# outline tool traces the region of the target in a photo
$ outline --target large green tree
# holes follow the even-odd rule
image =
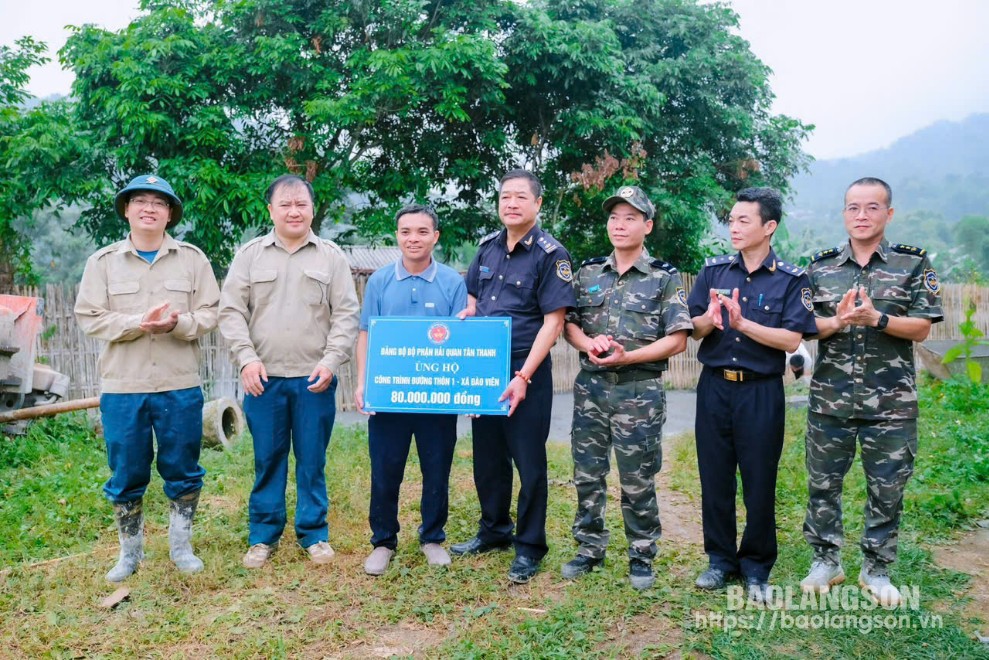
[[[542,173],[547,184],[550,222],[579,258],[609,252],[600,203],[624,182],[643,186],[658,207],[658,222],[647,243],[652,252],[696,273],[704,255],[703,238],[712,217],[723,217],[736,190],[747,185],[770,185],[786,190],[788,179],[806,162],[799,145],[810,128],[791,118],[770,114],[773,96],[768,84],[769,71],[750,51],[747,43],[737,35],[738,18],[729,7],[690,0],[534,0],[522,14],[520,25],[506,42],[506,62],[509,68],[509,102],[519,108],[512,118],[524,160]]]
[[[599,203],[623,182],[643,185],[660,207],[660,219],[649,248],[686,269],[696,269],[703,255],[702,236],[739,186],[764,183],[785,188],[787,177],[803,163],[799,145],[808,127],[769,112],[768,71],[734,32],[738,20],[730,8],[689,0],[572,0],[567,2],[487,0],[143,0],[143,15],[121,31],[79,27],[61,52],[62,63],[76,74],[71,100],[47,106],[48,126],[39,120],[12,145],[6,159],[20,166],[21,177],[43,178],[46,187],[37,202],[79,205],[82,225],[101,243],[120,236],[125,228],[112,214],[112,193],[134,175],[151,170],[170,180],[187,204],[183,235],[205,248],[221,268],[243,236],[268,224],[261,192],[274,176],[291,170],[310,179],[318,193],[317,224],[351,221],[366,238],[388,234],[395,206],[411,199],[432,201],[445,219],[444,244],[475,243],[480,233],[497,226],[492,183],[505,169],[518,165],[532,168],[547,183],[543,219],[581,258],[608,250]]]

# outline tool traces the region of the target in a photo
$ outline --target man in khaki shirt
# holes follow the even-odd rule
[[[87,261],[75,307],[76,319],[85,333],[106,342],[99,361],[101,380],[100,407],[111,475],[103,490],[113,504],[119,530],[120,550],[118,562],[106,578],[117,583],[133,573],[144,556],[143,496],[150,479],[154,434],[158,448],[157,466],[171,503],[169,537],[171,559],[181,571],[193,573],[204,567],[191,548],[191,530],[205,471],[198,463],[201,448],[203,395],[200,387],[198,339],[216,327],[219,290],[207,257],[195,246],[174,239],[165,232],[182,219],[182,203],[165,180],[151,175],[138,176],[116,195],[117,215],[129,222],[129,237],[96,252]]]
[[[287,174],[273,181],[266,194],[274,231],[243,246],[235,256],[224,284],[221,298],[220,329],[231,350],[232,359],[239,366],[245,394],[244,410],[254,443],[256,477],[249,504],[249,550],[242,561],[247,568],[262,568],[277,545],[287,520],[285,498],[290,445],[296,457],[297,506],[294,525],[298,541],[317,565],[329,562],[334,554],[328,542],[325,458],[335,416],[336,371],[350,358],[357,333],[359,306],[349,266],[344,254],[334,243],[319,238],[311,231],[314,209],[313,187],[304,179]]]

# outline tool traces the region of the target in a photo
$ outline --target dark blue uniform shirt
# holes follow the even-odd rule
[[[484,237],[466,275],[467,292],[476,298],[476,316],[510,316],[512,320],[512,353],[516,354],[529,351],[538,332],[542,326],[544,315],[562,308],[572,308],[577,304],[572,286],[572,267],[569,252],[554,238],[536,225],[515,246],[510,253],[507,248],[507,231],[503,229]]]
[[[707,312],[711,288],[731,298],[733,288],[739,288],[739,302],[744,317],[767,327],[782,328],[808,336],[817,334],[809,279],[804,270],[778,259],[772,250],[758,269],[751,273],[747,272],[741,254],[708,258],[696,279],[688,299],[690,317],[697,317]],[[698,352],[698,360],[707,367],[747,370],[764,375],[783,375],[785,368],[785,352],[762,344],[729,327],[727,310],[723,310],[724,332],[715,328],[702,342]]]

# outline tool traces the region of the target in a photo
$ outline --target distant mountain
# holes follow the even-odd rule
[[[841,233],[840,211],[843,193],[848,184],[862,176],[875,176],[888,182],[893,190],[897,217],[918,212],[937,213],[952,225],[966,215],[989,216],[989,114],[976,114],[958,122],[940,121],[898,140],[888,148],[867,153],[857,157],[815,161],[808,172],[795,177],[792,188],[794,195],[787,209],[792,231],[809,231],[830,238]]]

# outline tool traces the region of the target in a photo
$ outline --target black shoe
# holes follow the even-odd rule
[[[508,575],[509,580],[518,584],[523,584],[528,582],[535,576],[539,569],[540,565],[540,560],[522,555],[517,555],[511,565]]]
[[[497,550],[503,550],[511,547],[511,541],[507,541],[496,543],[486,543],[476,536],[469,540],[461,543],[454,544],[450,546],[450,553],[455,556],[472,555],[481,554]]]
[[[768,580],[749,576],[745,578],[747,598],[749,602],[755,605],[762,606],[766,604],[769,596],[769,587]]]
[[[561,570],[562,576],[567,579],[574,579],[590,572],[597,567],[604,563],[604,557],[595,558],[583,555],[577,555],[574,559],[564,565]]]
[[[696,579],[695,584],[698,588],[709,590],[717,590],[725,588],[727,581],[737,576],[737,574],[732,572],[727,572],[714,567],[710,567]]]
[[[639,558],[631,558],[629,564],[629,577],[632,587],[638,590],[643,590],[651,588],[655,581],[654,575],[651,562],[647,560]]]

